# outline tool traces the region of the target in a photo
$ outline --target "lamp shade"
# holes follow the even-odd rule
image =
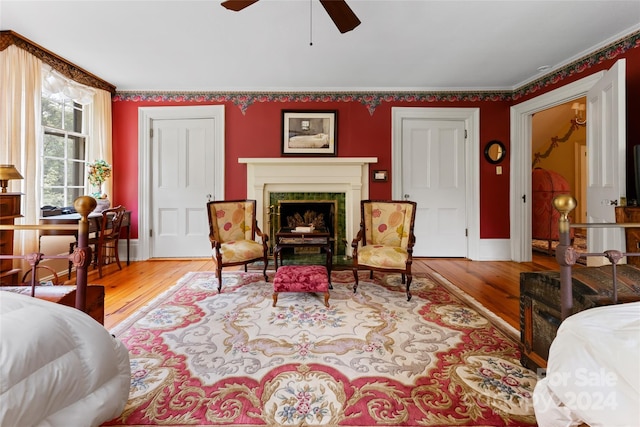
[[[17,170],[14,165],[6,164],[0,164],[0,184],[1,192],[7,192],[8,181],[14,179],[23,179],[23,177]]]

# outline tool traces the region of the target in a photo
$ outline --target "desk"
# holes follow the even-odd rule
[[[73,214],[56,215],[40,218],[40,224],[77,224],[81,217],[77,212]],[[130,237],[131,211],[126,211],[122,224],[122,228],[126,230],[127,254],[127,267],[130,263]],[[41,230],[39,236],[39,243],[42,236],[55,236],[70,235],[75,236],[77,242],[78,234],[78,230]],[[95,213],[93,212],[88,215],[89,223],[89,234],[97,232],[102,218],[102,213]]]
[[[21,203],[21,193],[0,193],[0,225],[13,225],[15,219],[21,217],[20,209]],[[2,259],[0,262],[0,285],[6,285],[18,282],[20,270],[13,268],[13,260],[9,259]],[[0,255],[13,255],[14,230],[2,230],[0,233]]]
[[[328,230],[324,228],[319,228],[309,232],[297,232],[290,228],[282,228],[276,233],[275,240],[275,247],[273,252],[276,271],[278,268],[278,260],[282,265],[282,255],[281,250],[284,248],[317,247],[323,249],[326,254],[326,265],[328,276],[329,284],[331,284],[332,256],[332,238]]]

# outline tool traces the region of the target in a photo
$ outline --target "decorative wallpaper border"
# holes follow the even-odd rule
[[[379,105],[386,102],[398,103],[407,102],[418,102],[422,103],[443,102],[515,101],[575,75],[580,74],[592,67],[608,60],[614,59],[631,49],[640,47],[640,31],[636,31],[622,39],[610,44],[543,77],[512,91],[440,91],[424,92],[418,91],[404,92],[400,91],[388,92],[242,92],[149,92],[117,91],[113,98],[114,102],[187,102],[210,103],[231,102],[240,108],[244,115],[253,103],[275,102],[358,102],[365,106],[372,116]]]
[[[433,102],[446,101],[450,102],[471,101],[508,101],[512,99],[511,92],[506,91],[502,92],[335,92],[331,93],[327,92],[204,92],[124,92],[119,92],[113,97],[113,101],[146,102],[231,102],[239,107],[244,114],[250,105],[259,102],[348,102],[358,102],[364,105],[372,116],[377,106],[385,102]]]
[[[518,89],[513,92],[512,99],[516,100],[530,94],[535,93],[548,86],[553,85],[567,78],[584,72],[590,68],[603,62],[609,60],[614,59],[631,49],[640,47],[640,31],[636,31],[622,39],[604,47],[590,54],[567,65],[553,73],[549,74]]]

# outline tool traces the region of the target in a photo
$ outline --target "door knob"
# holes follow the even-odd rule
[[[207,194],[206,197],[207,197],[207,201],[210,202],[212,200],[212,196],[211,194]]]
[[[403,195],[404,199],[409,199],[410,197],[410,195],[409,194],[405,194]]]

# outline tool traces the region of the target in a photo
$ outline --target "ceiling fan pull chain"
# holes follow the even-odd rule
[[[310,41],[309,45],[312,46],[313,44],[312,39],[313,35],[312,30],[312,16],[313,4],[313,0],[309,0],[310,10],[310,31],[309,38],[310,36]]]

